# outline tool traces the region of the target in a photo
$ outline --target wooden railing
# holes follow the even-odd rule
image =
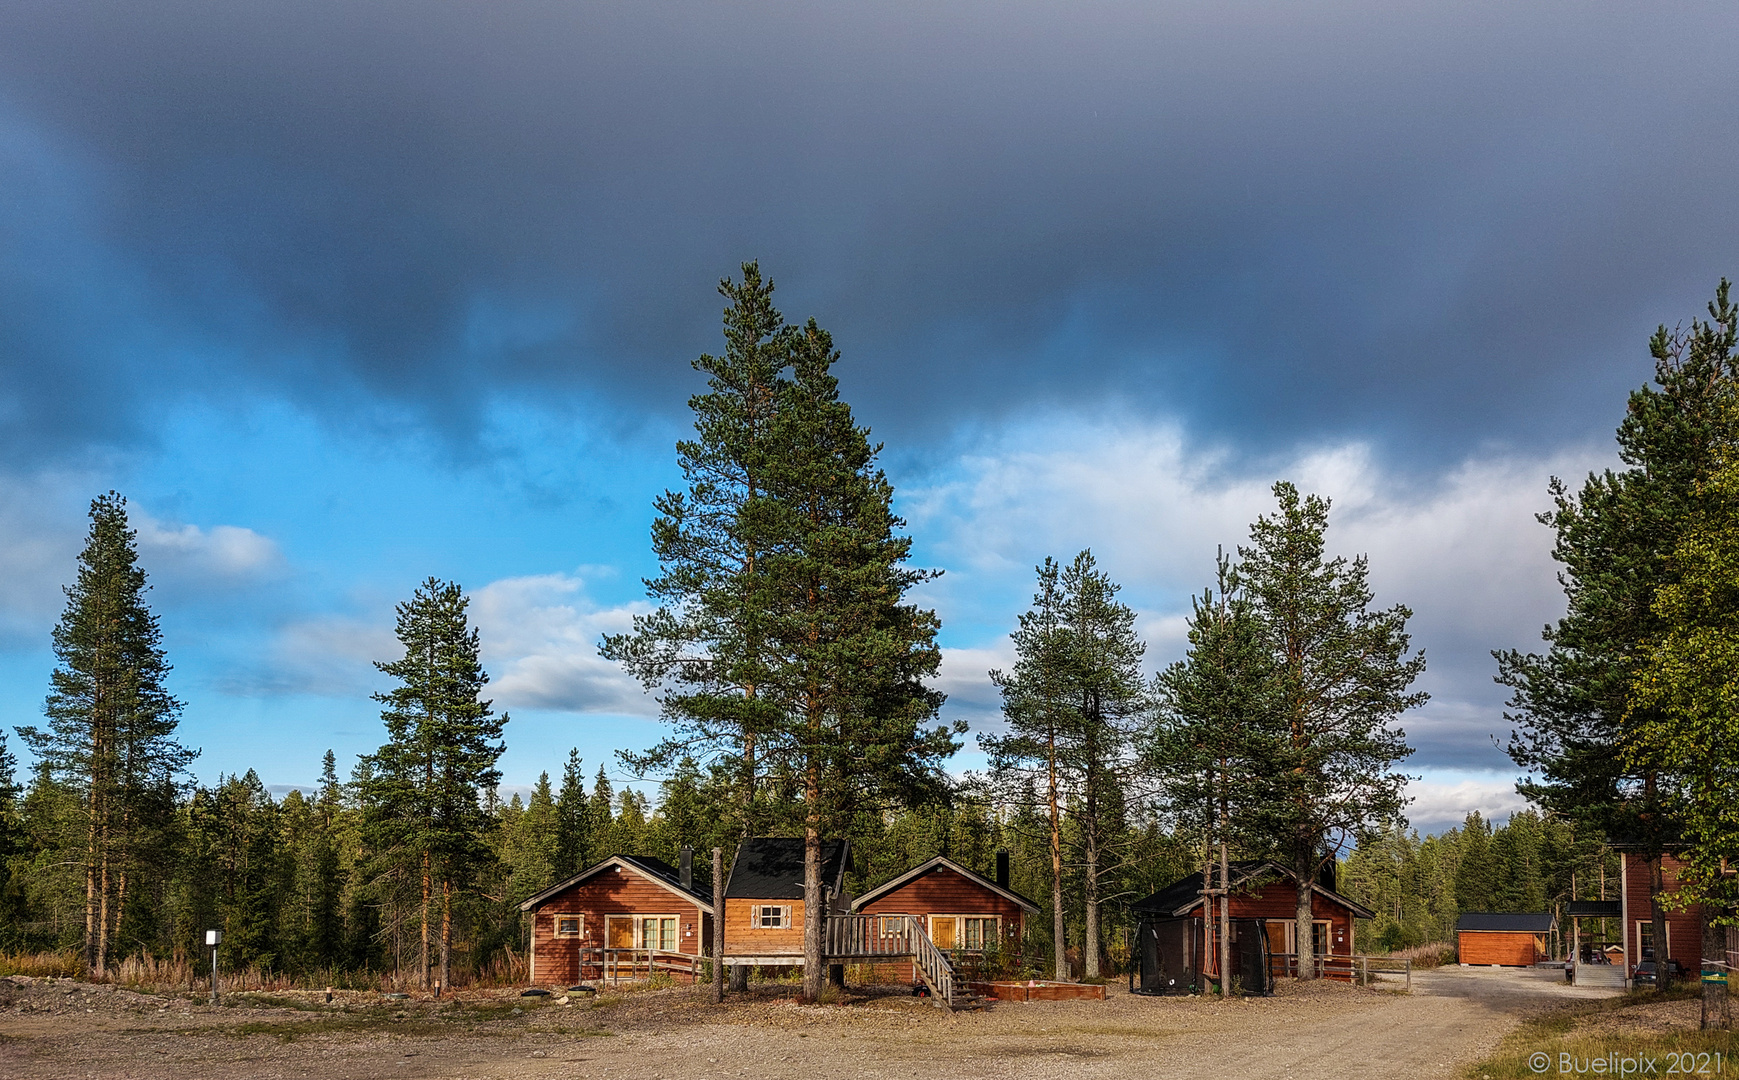
[[[914,925],[910,933],[916,965],[937,1004],[941,1007],[953,1009],[957,988],[954,967],[947,954],[937,947],[926,933]]]
[[[827,916],[824,926],[824,954],[830,958],[894,958],[910,956],[915,952],[914,938],[919,937],[928,938],[913,918],[866,915]]]
[[[648,979],[657,974],[683,976],[692,981],[698,977],[707,958],[673,951],[647,949],[586,947],[579,950],[579,975],[582,980],[593,979],[612,984]]]
[[[1308,958],[1314,967],[1316,977],[1368,984],[1374,975],[1395,974],[1403,976],[1407,990],[1411,988],[1412,959],[1362,955],[1319,955]],[[1271,953],[1269,958],[1271,977],[1296,977],[1298,970],[1298,956],[1293,953]]]

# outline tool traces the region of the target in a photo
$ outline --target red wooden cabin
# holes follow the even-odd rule
[[[584,980],[637,978],[661,971],[692,980],[711,941],[713,906],[709,897],[694,889],[689,868],[679,870],[648,856],[614,855],[524,901],[519,908],[530,915],[532,923],[529,982],[566,985]]]
[[[1653,871],[1650,859],[1633,851],[1620,851],[1623,886],[1621,904],[1627,976],[1633,977],[1639,962],[1659,960],[1653,939],[1651,900]],[[1665,914],[1667,937],[1664,959],[1677,960],[1689,978],[1697,979],[1701,970],[1702,946],[1702,907],[1696,903],[1682,908],[1669,907]],[[1662,893],[1671,894],[1678,890],[1683,863],[1669,854],[1661,857]]]
[[[1025,934],[1027,915],[1039,915],[1038,905],[1009,888],[1007,853],[999,853],[995,881],[940,855],[866,892],[851,904],[854,914],[875,916],[877,930],[886,934],[898,929],[899,920],[914,919],[938,948],[960,955],[1000,950],[1018,951]],[[877,975],[899,977],[912,965],[877,965]]]
[[[1270,861],[1242,861],[1230,863],[1230,916],[1233,920],[1250,919],[1260,921],[1267,938],[1275,975],[1293,974],[1298,953],[1296,921],[1297,885],[1291,870]],[[1313,930],[1307,953],[1320,957],[1349,957],[1355,954],[1354,919],[1376,917],[1374,912],[1320,883],[1311,883]],[[1203,918],[1202,875],[1193,873],[1132,906],[1133,910],[1156,918]],[[1203,968],[1211,971],[1215,962],[1215,938],[1204,938]]]

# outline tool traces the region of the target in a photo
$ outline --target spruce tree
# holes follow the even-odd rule
[[[22,727],[17,730],[47,771],[77,792],[83,804],[85,901],[84,964],[91,977],[103,977],[112,958],[112,946],[125,913],[130,869],[146,831],[158,823],[159,795],[196,755],[173,739],[182,705],[164,685],[170,668],[165,659],[158,620],[145,603],[146,575],[137,562],[136,535],[128,526],[125,498],[112,491],[91,502],[88,541],[80,556],[76,582],[64,589],[68,603],[52,637],[57,663],[44,709],[48,728]]]
[[[590,820],[581,759],[576,748],[571,748],[564,767],[555,805],[558,817],[555,868],[558,878],[573,875],[592,863]]]
[[[455,892],[463,892],[490,852],[484,838],[490,816],[482,802],[500,782],[497,762],[505,744],[498,741],[509,718],[479,696],[489,680],[479,661],[479,633],[467,623],[468,601],[459,585],[429,578],[409,601],[398,606],[396,633],[405,651],[402,659],[375,665],[400,685],[375,698],[386,706],[381,715],[390,739],[369,760],[368,797],[375,808],[377,825],[388,849],[420,860],[420,981],[426,986],[431,965],[432,908],[438,888],[440,985],[450,987]]]
[[[1261,516],[1252,527],[1250,547],[1241,547],[1233,584],[1250,598],[1273,669],[1273,707],[1268,713],[1267,748],[1274,795],[1259,812],[1267,822],[1257,828],[1274,837],[1297,880],[1296,933],[1299,978],[1314,978],[1312,890],[1318,874],[1348,842],[1383,828],[1402,814],[1404,778],[1393,766],[1412,752],[1395,723],[1403,712],[1423,704],[1428,697],[1409,688],[1424,668],[1424,654],[1410,656],[1406,606],[1372,611],[1366,559],[1325,558],[1329,502],[1316,496],[1301,497],[1294,486],[1282,481],[1274,486],[1280,512]]]

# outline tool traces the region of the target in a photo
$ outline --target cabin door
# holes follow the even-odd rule
[[[943,917],[931,916],[929,920],[930,928],[930,935],[934,944],[940,949],[949,950],[956,947],[956,932],[957,920],[953,917]]]
[[[630,949],[634,947],[635,928],[633,916],[607,916],[607,926],[606,947],[613,949]]]

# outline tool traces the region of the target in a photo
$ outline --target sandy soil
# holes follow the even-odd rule
[[[1560,973],[1453,968],[1415,975],[1412,994],[1331,984],[1283,984],[1275,998],[1231,1001],[1130,996],[1114,987],[1106,1002],[1001,1004],[980,1012],[948,1014],[906,994],[855,992],[841,1005],[803,1006],[793,1000],[790,986],[766,986],[716,1007],[689,990],[644,991],[560,1002],[494,991],[466,994],[460,1002],[384,1001],[377,994],[341,994],[328,1006],[319,994],[244,994],[216,1008],[187,997],[162,997],[63,980],[0,979],[0,1076],[20,1079],[93,1077],[150,1080],[361,1078],[679,1078],[947,1077],[956,1078],[1243,1077],[1306,1080],[1310,1078],[1445,1076],[1488,1052],[1524,1015],[1611,992],[1566,987]]]

